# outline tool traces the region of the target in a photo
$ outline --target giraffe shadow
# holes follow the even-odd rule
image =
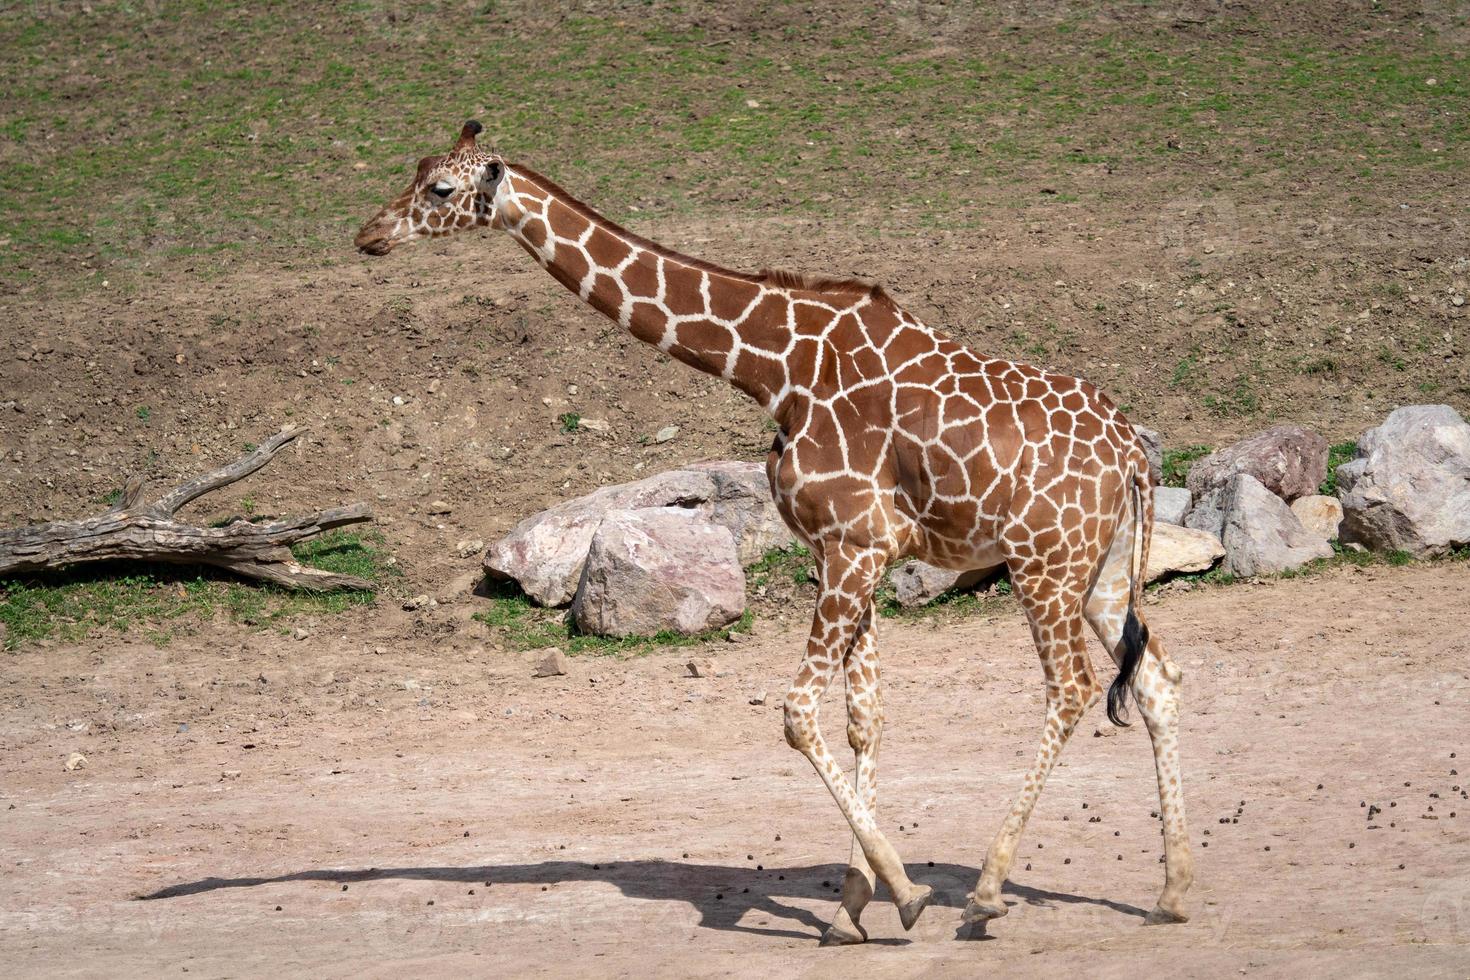
[[[309,869],[273,876],[223,878],[212,877],[170,885],[136,898],[149,901],[175,899],[223,890],[289,883],[361,884],[391,880],[413,880],[493,887],[512,884],[553,886],[576,882],[599,882],[614,885],[626,898],[643,901],[682,902],[696,910],[699,928],[808,941],[820,937],[828,924],[814,912],[791,902],[828,902],[835,908],[846,864],[829,864],[766,868],[680,862],[653,859],[596,863],[561,860],[528,864]],[[932,906],[961,910],[980,871],[963,865],[910,866],[912,879],[934,888]],[[1145,910],[1114,901],[1040,889],[1008,882],[1003,892],[1023,904],[1048,907],[1066,904],[1088,904],[1143,918]],[[985,939],[982,927],[961,927],[958,938]],[[887,889],[881,885],[873,902],[888,901]],[[874,943],[901,943],[907,940],[873,938]]]

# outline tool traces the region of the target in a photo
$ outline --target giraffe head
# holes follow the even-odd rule
[[[496,194],[505,172],[504,162],[498,155],[477,149],[476,136],[484,129],[478,121],[471,120],[465,123],[458,140],[446,155],[425,157],[419,161],[414,179],[406,190],[384,207],[360,229],[355,238],[357,249],[373,255],[384,255],[397,246],[420,238],[445,236],[461,230],[492,225],[497,217]]]

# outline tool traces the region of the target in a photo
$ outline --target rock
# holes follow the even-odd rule
[[[1302,496],[1290,504],[1291,509],[1306,530],[1329,541],[1338,539],[1339,527],[1343,517],[1343,507],[1336,498],[1318,494]]]
[[[571,611],[578,626],[585,633],[613,636],[647,636],[666,630],[688,635],[723,626],[739,618],[745,608],[745,577],[730,530],[720,525],[707,523],[700,514],[681,508],[649,508],[608,513],[593,537]]]
[[[1140,426],[1134,426],[1134,430],[1145,451],[1148,460],[1150,474],[1153,484],[1157,487],[1162,481],[1162,470],[1163,442],[1161,434],[1156,430]]]
[[[437,604],[431,597],[426,594],[421,594],[404,601],[402,605],[405,610],[412,611],[432,606]]]
[[[585,418],[579,418],[577,424],[577,428],[581,430],[601,433],[605,433],[611,431],[611,425],[606,420],[597,418]]]
[[[714,676],[714,668],[712,663],[709,659],[701,658],[697,658],[689,661],[686,665],[686,670],[689,677],[694,678],[708,678]]]
[[[958,571],[941,568],[915,559],[889,571],[889,579],[895,591],[895,597],[901,606],[908,608],[926,605],[951,589],[971,587],[985,577],[989,569]]]
[[[88,765],[88,759],[80,753],[73,752],[66,759],[64,765],[64,770],[69,772],[84,768]]]
[[[762,690],[750,696],[747,703],[757,706],[765,705],[768,695],[765,690]]]
[[[1281,425],[1258,433],[1201,459],[1192,466],[1187,477],[1187,485],[1198,505],[1203,499],[1221,490],[1239,473],[1249,474],[1274,494],[1288,502],[1302,496],[1315,493],[1325,476],[1329,449],[1327,441],[1319,435],[1299,426]]]
[[[459,557],[464,558],[477,554],[484,550],[485,544],[483,540],[479,539],[462,539],[455,545],[455,552]]]
[[[668,425],[657,431],[653,438],[654,444],[661,444],[669,442],[677,436],[680,431],[678,425]]]
[[[452,509],[451,505],[442,500],[434,500],[429,503],[427,509],[427,513],[431,515],[445,515],[451,513]]]
[[[300,627],[296,627],[291,634],[293,639],[300,641],[308,639],[310,635],[309,631]]]
[[[1248,473],[1237,473],[1221,493],[1222,531],[1221,540],[1227,552],[1221,566],[1226,573],[1242,577],[1275,573],[1295,568],[1313,559],[1330,557],[1334,552],[1326,539],[1308,532],[1283,500]]]
[[[1208,532],[1156,521],[1151,539],[1146,581],[1152,582],[1171,574],[1209,571],[1226,552],[1220,540]]]
[[[688,508],[710,522],[726,527],[736,539],[740,563],[748,564],[772,548],[789,546],[794,540],[772,500],[763,464],[718,460],[669,471],[636,482],[603,488],[525,519],[500,540],[492,543],[484,558],[485,571],[493,578],[514,580],[535,601],[544,606],[558,606],[570,601],[578,586],[584,562],[593,537],[605,514],[611,511],[670,506]]]
[[[1188,489],[1175,487],[1157,486],[1154,491],[1155,522],[1182,526],[1193,502],[1193,496]]]
[[[1369,430],[1359,442],[1359,458],[1337,468],[1339,495],[1344,511],[1340,534],[1343,542],[1360,544],[1374,551],[1402,550],[1420,558],[1438,555],[1470,542],[1470,425],[1449,405],[1422,405],[1397,408],[1379,427]]]
[[[547,649],[535,668],[533,673],[535,677],[540,678],[565,675],[568,671],[568,663],[565,654],[559,648],[553,647]]]

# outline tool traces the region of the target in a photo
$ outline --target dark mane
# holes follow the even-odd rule
[[[822,293],[833,293],[844,296],[868,296],[875,299],[884,294],[883,287],[878,283],[858,277],[835,277],[772,269],[764,269],[758,278],[767,284],[781,288]]]
[[[750,283],[800,291],[833,294],[847,298],[867,296],[873,299],[887,298],[881,285],[861,278],[834,277],[771,269],[766,269],[757,274],[743,273],[677,252],[627,229],[583,203],[549,178],[527,167],[517,164],[507,164],[510,169],[555,195],[560,202],[582,217],[600,224],[641,248],[699,270]]]

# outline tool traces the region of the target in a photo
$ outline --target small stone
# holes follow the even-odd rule
[[[760,706],[765,704],[767,699],[767,692],[763,690],[749,697],[748,703],[752,705]]]
[[[677,425],[668,425],[657,431],[654,436],[654,443],[661,444],[669,442],[677,436],[680,430]]]
[[[534,676],[540,678],[565,675],[568,671],[568,663],[565,655],[559,648],[553,647],[547,650],[537,665],[534,671]]]
[[[611,430],[611,424],[605,420],[597,418],[583,418],[578,419],[577,428],[581,430],[601,433],[605,433]]]
[[[310,634],[305,628],[297,627],[292,632],[292,638],[298,641],[301,641],[309,638]]]
[[[65,761],[64,766],[64,771],[73,771],[84,768],[88,765],[88,761],[86,757],[80,753],[72,752]]]
[[[431,515],[442,515],[449,514],[452,510],[451,505],[443,500],[435,500],[430,502],[427,508],[427,513]]]
[[[433,601],[427,594],[421,594],[406,600],[403,604],[403,609],[411,611],[416,610],[430,606]]]
[[[479,554],[485,550],[485,542],[481,539],[462,539],[456,543],[455,550],[456,554],[462,558],[466,558]]]

